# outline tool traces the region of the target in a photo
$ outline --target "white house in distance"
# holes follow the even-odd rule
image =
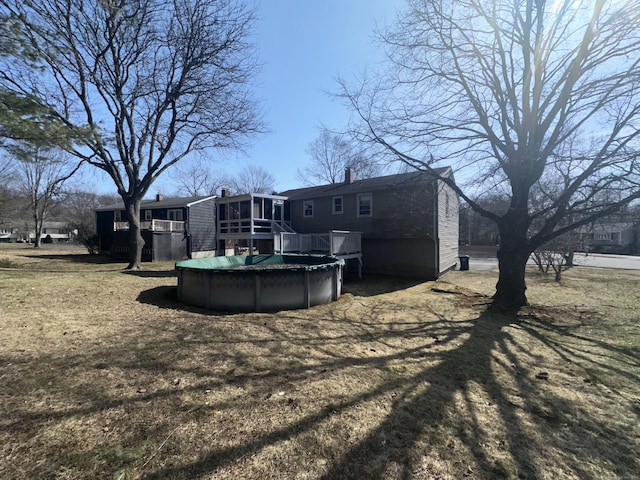
[[[48,237],[52,240],[53,243],[67,243],[71,241],[75,238],[74,231],[70,230],[66,222],[52,221],[45,221],[43,224],[42,234],[41,239],[43,240]],[[31,230],[28,234],[27,242],[31,243],[35,242],[36,235],[35,230]]]

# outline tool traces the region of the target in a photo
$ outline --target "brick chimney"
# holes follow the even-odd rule
[[[345,170],[345,179],[344,183],[346,184],[350,184],[354,182],[355,178],[355,172],[353,168],[349,167],[348,166]]]
[[[164,195],[161,193],[157,193],[156,196],[156,201],[159,202],[163,201],[164,199]]]
[[[224,188],[222,189],[221,190],[221,197],[226,197],[230,196],[230,191],[228,189]]]

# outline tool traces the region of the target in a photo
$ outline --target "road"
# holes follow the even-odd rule
[[[634,270],[640,270],[640,256],[617,255],[609,254],[592,254],[576,253],[574,256],[574,266],[608,268]],[[489,271],[498,270],[498,258],[475,257],[470,254],[469,265],[470,270]]]
[[[610,268],[634,270],[640,270],[640,256],[617,255],[611,254],[592,254],[576,253],[574,256],[574,265],[578,266],[595,267]]]

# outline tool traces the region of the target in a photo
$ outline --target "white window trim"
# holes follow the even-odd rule
[[[310,218],[314,217],[314,201],[312,200],[305,200],[302,205],[303,211],[303,218]],[[311,205],[310,206],[311,213],[307,215],[307,205]]]
[[[373,197],[372,193],[368,192],[370,193],[361,193],[357,195],[357,217],[370,217],[372,216],[373,208]],[[369,199],[369,213],[367,214],[361,214],[361,198],[364,197],[368,197]]]
[[[335,215],[343,214],[344,212],[344,200],[343,196],[336,196],[332,197],[332,214]],[[340,200],[340,211],[337,211],[335,207],[336,207],[335,200],[339,198]]]

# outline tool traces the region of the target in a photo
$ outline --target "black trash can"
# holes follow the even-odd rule
[[[459,256],[460,262],[460,271],[464,271],[469,270],[469,258],[471,258],[467,255],[461,255],[463,256]]]

